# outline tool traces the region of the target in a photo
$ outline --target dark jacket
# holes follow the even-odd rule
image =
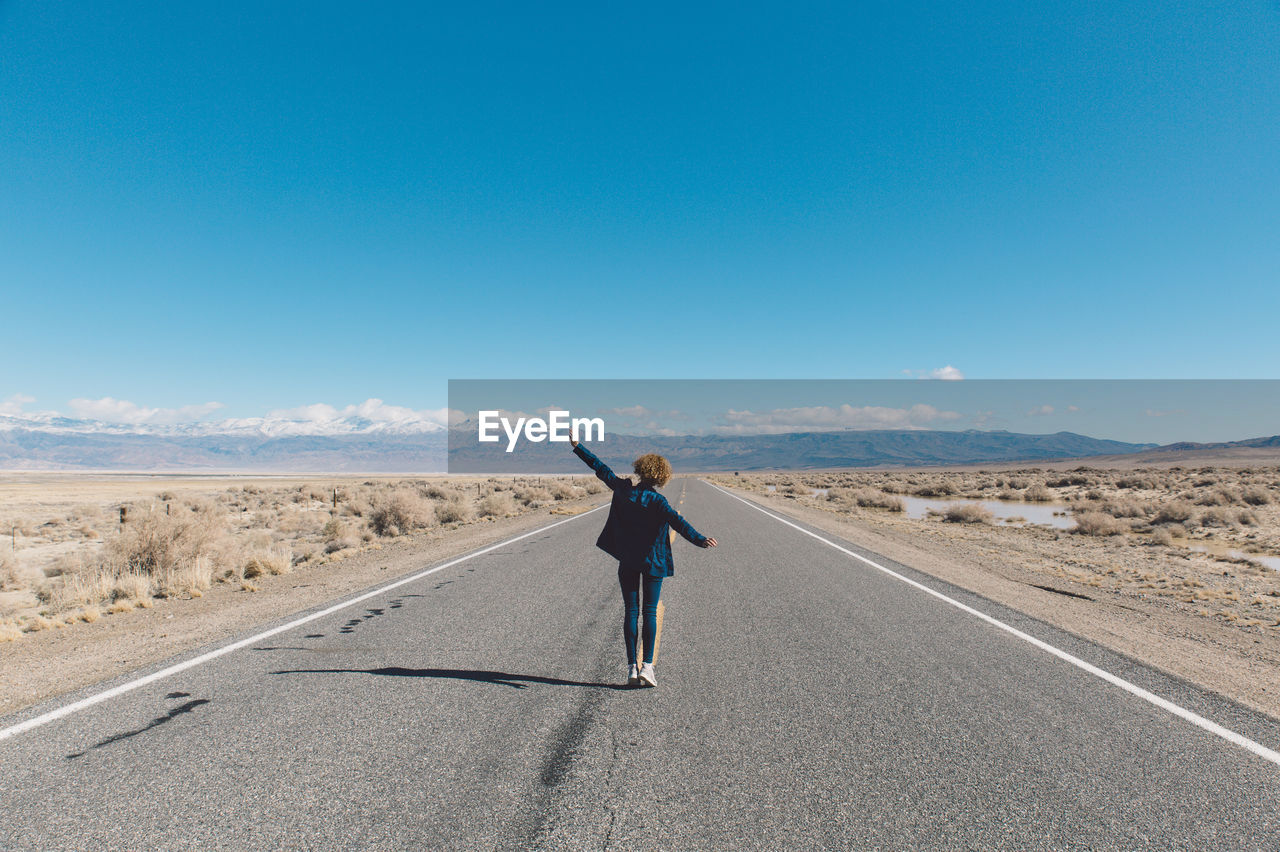
[[[672,507],[664,496],[649,485],[633,485],[629,479],[619,477],[583,445],[579,444],[574,451],[614,493],[609,514],[596,545],[624,564],[643,564],[645,573],[657,577],[671,576],[674,572],[669,530],[673,529],[693,544],[701,546],[706,540]]]

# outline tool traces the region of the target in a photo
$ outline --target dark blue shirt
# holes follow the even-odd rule
[[[706,540],[672,507],[664,496],[647,484],[635,485],[628,479],[619,477],[583,445],[579,444],[574,451],[614,493],[608,517],[596,545],[624,564],[642,564],[646,574],[657,577],[672,576],[674,571],[669,530],[673,529],[693,544],[701,546]]]

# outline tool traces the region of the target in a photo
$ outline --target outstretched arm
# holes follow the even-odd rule
[[[623,481],[603,462],[578,441],[571,439],[571,443],[575,454],[590,466],[595,472],[596,476],[606,484],[613,491]]]
[[[704,536],[693,528],[689,522],[664,499],[663,501],[665,517],[670,527],[691,543],[703,548],[716,547],[718,543],[714,537]]]

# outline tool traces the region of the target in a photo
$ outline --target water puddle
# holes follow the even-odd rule
[[[930,511],[944,512],[953,507],[968,504],[977,504],[990,511],[997,521],[1013,525],[1033,524],[1049,526],[1060,529],[1071,529],[1076,525],[1066,505],[1050,503],[1023,503],[992,500],[941,499],[901,496],[907,517],[918,519],[925,518]]]
[[[978,504],[990,511],[996,520],[1011,525],[1037,524],[1061,529],[1072,529],[1076,524],[1070,514],[1069,507],[1064,504],[1048,503],[1024,503],[993,500],[937,499],[897,495],[903,501],[906,517],[923,520],[932,511],[943,512],[955,506],[965,504]],[[828,493],[828,488],[811,488],[812,497],[825,498]],[[777,485],[765,485],[766,491],[777,493]]]
[[[1213,547],[1206,544],[1198,543],[1186,545],[1189,550],[1216,556],[1222,555],[1234,559],[1244,559],[1254,562],[1272,570],[1280,571],[1280,556],[1250,553],[1236,549],[1221,547]]]

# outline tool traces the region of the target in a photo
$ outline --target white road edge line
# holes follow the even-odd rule
[[[1134,684],[1007,624],[839,545],[714,484],[707,482],[712,487],[758,511],[880,571],[980,619],[995,627],[1021,639],[1139,698],[1165,710],[1219,737],[1243,748],[1271,763],[1280,766],[1280,753],[1150,692]]]
[[[0,731],[0,741],[25,732],[138,688],[197,666],[280,633],[287,631],[418,580],[434,573],[585,516],[607,507],[607,503],[593,509],[530,531],[465,555],[429,569],[403,578],[306,616],[219,648],[53,710]]]

